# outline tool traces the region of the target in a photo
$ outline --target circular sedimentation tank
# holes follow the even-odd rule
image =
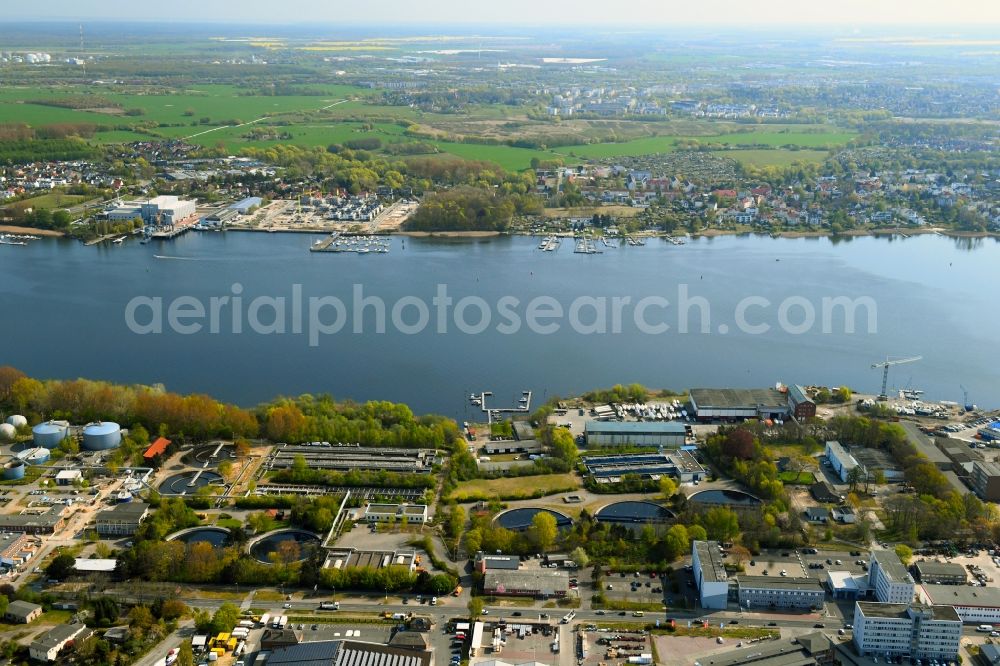
[[[121,428],[117,423],[109,422],[101,422],[89,424],[83,428],[83,448],[93,451],[99,451],[117,448],[121,444],[122,438]]]
[[[17,458],[26,464],[35,465],[41,465],[49,461],[51,455],[49,450],[43,447],[28,448],[18,453]]]
[[[206,471],[188,471],[172,475],[164,480],[159,486],[159,491],[164,494],[181,495],[194,493],[199,489],[207,485],[213,484],[218,485],[223,481],[222,476],[214,472]]]
[[[16,480],[23,479],[25,475],[25,465],[23,461],[16,458],[6,460],[3,464],[2,471],[0,474],[4,480]]]
[[[599,522],[631,525],[635,524],[665,524],[675,517],[674,513],[667,508],[653,502],[645,501],[622,501],[609,504],[597,511],[594,518]]]
[[[200,467],[207,466],[214,467],[224,460],[231,460],[235,458],[235,446],[231,444],[222,444],[220,449],[219,443],[200,446],[196,448],[184,457],[184,462],[190,465]],[[218,451],[218,454],[213,456]]]
[[[32,430],[33,442],[36,447],[43,447],[47,449],[52,449],[57,448],[62,441],[69,435],[69,428],[67,423],[56,421],[49,421],[36,425]]]
[[[167,541],[181,541],[188,545],[199,543],[208,543],[215,547],[219,547],[224,546],[231,534],[229,529],[221,527],[196,527],[173,533],[167,537]]]
[[[320,542],[320,537],[314,533],[303,530],[293,529],[284,529],[265,534],[251,542],[248,549],[249,554],[260,562],[269,564],[279,562],[286,557],[291,561],[302,561],[308,559],[319,546]],[[284,546],[292,543],[296,544],[293,546]]]
[[[550,509],[538,507],[524,507],[522,508],[512,509],[501,513],[496,516],[495,521],[500,526],[510,530],[519,531],[525,530],[531,527],[534,517],[540,513],[547,513],[552,515],[556,520],[557,528],[562,529],[572,527],[573,521],[569,516]]]
[[[710,490],[706,490],[695,493],[689,497],[689,501],[701,504],[714,505],[726,505],[738,507],[752,507],[762,504],[762,500],[744,491],[724,489],[714,489]]]
[[[0,424],[0,442],[7,443],[13,441],[17,435],[17,431],[16,427],[8,423]]]
[[[18,428],[26,426],[28,422],[26,418],[22,415],[10,415],[6,420],[6,424],[13,426],[14,428]]]

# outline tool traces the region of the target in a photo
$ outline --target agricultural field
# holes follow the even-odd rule
[[[528,169],[533,160],[560,160],[571,165],[581,159],[604,159],[672,152],[682,140],[695,140],[699,143],[749,147],[724,152],[747,166],[786,166],[795,161],[818,162],[825,158],[823,147],[845,145],[854,135],[826,126],[767,125],[741,131],[736,123],[702,120],[627,122],[616,120],[569,120],[558,124],[528,119],[520,109],[499,105],[476,105],[465,114],[426,113],[407,106],[382,106],[364,102],[374,91],[347,85],[305,86],[306,95],[268,95],[265,88],[214,84],[188,87],[175,91],[159,88],[127,93],[106,85],[68,86],[43,88],[13,87],[0,92],[0,123],[25,123],[35,127],[63,123],[91,123],[99,129],[90,141],[99,144],[177,137],[205,147],[223,144],[233,153],[244,147],[267,147],[283,143],[322,147],[364,137],[377,137],[388,143],[405,140],[403,122],[414,123],[431,138],[412,137],[436,146],[441,152],[468,159],[491,161],[510,171]],[[489,137],[501,141],[529,138],[544,144],[547,137],[586,141],[617,138],[618,142],[586,143],[543,149],[449,141],[450,137]],[[47,100],[67,106],[32,103]],[[361,124],[375,125],[370,131],[362,129]],[[796,146],[799,150],[783,150],[782,146]],[[640,135],[659,131],[657,137]]]
[[[580,479],[574,473],[558,474],[492,479],[477,479],[460,483],[455,491],[451,494],[451,498],[460,501],[468,501],[483,498],[487,499],[494,498],[514,499],[519,498],[530,498],[539,492],[548,494],[580,488]]]

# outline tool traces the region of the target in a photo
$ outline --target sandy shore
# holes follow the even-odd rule
[[[65,235],[63,232],[55,231],[8,225],[0,225],[0,233],[8,233],[52,237],[61,237]]]

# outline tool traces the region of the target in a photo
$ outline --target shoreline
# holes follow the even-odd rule
[[[64,232],[11,225],[0,225],[0,233],[8,233],[49,237],[57,238],[66,236]]]
[[[416,238],[488,238],[501,236],[504,233],[497,231],[400,231],[390,235],[405,236]]]
[[[707,229],[688,234],[691,238],[747,235],[768,236],[775,238],[825,238],[848,237],[869,237],[892,236],[900,235],[905,237],[923,235],[935,235],[954,238],[1000,238],[1000,233],[987,231],[978,232],[960,231],[933,227],[913,229],[894,228],[874,229],[855,229],[838,233],[834,233],[827,230],[803,231],[788,230],[770,233],[761,231],[716,229]]]

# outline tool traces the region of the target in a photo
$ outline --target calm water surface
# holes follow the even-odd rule
[[[0,247],[0,364],[12,364],[37,377],[86,377],[138,383],[161,383],[178,392],[204,392],[248,406],[278,395],[328,392],[339,398],[385,399],[409,403],[417,412],[436,411],[462,419],[475,416],[465,397],[473,391],[493,390],[498,402],[512,404],[524,389],[540,398],[565,395],[619,382],[638,382],[654,387],[769,386],[776,382],[839,385],[877,393],[882,375],[869,364],[887,356],[923,355],[922,361],[892,369],[889,385],[924,389],[930,398],[962,401],[961,384],[979,405],[1000,405],[1000,310],[995,303],[1000,284],[1000,244],[992,240],[959,240],[930,236],[891,240],[864,237],[849,240],[728,237],[695,240],[680,248],[655,240],[644,247],[609,249],[598,255],[576,255],[569,240],[555,253],[539,252],[536,238],[440,241],[396,238],[388,255],[319,254],[306,251],[316,235],[229,233],[190,234],[163,244],[87,247],[68,240],[41,240],[24,247]],[[306,334],[261,335],[222,327],[219,333],[136,335],[125,324],[125,307],[134,297],[193,297],[207,304],[212,297],[231,296],[233,283],[240,283],[245,302],[259,296],[291,297],[293,284],[301,284],[304,296],[337,296],[350,306],[355,283],[390,305],[412,295],[429,304],[442,283],[454,299],[476,295],[493,304],[506,295],[526,301],[548,295],[567,308],[578,297],[662,296],[675,303],[680,283],[711,304],[710,332],[677,333],[677,313],[651,307],[646,319],[672,323],[670,332],[654,335],[637,331],[629,309],[620,334],[580,334],[564,322],[556,334],[498,332],[499,315],[483,334],[436,333],[434,310],[430,329],[411,335],[396,331],[376,332],[374,311],[366,311],[363,335],[346,329],[311,346]],[[785,298],[802,297],[819,309],[822,297],[872,297],[878,306],[877,332],[869,334],[863,318],[855,334],[843,333],[843,321],[833,321],[833,332],[823,334],[819,322],[806,334],[779,331],[775,310]],[[736,305],[745,297],[764,297],[775,305],[769,309],[750,310],[752,320],[769,322],[773,329],[765,335],[741,334],[733,324]],[[691,309],[692,329],[699,330],[700,310]],[[472,308],[465,319],[475,324],[479,312]],[[582,310],[580,320],[592,322],[592,311]]]

